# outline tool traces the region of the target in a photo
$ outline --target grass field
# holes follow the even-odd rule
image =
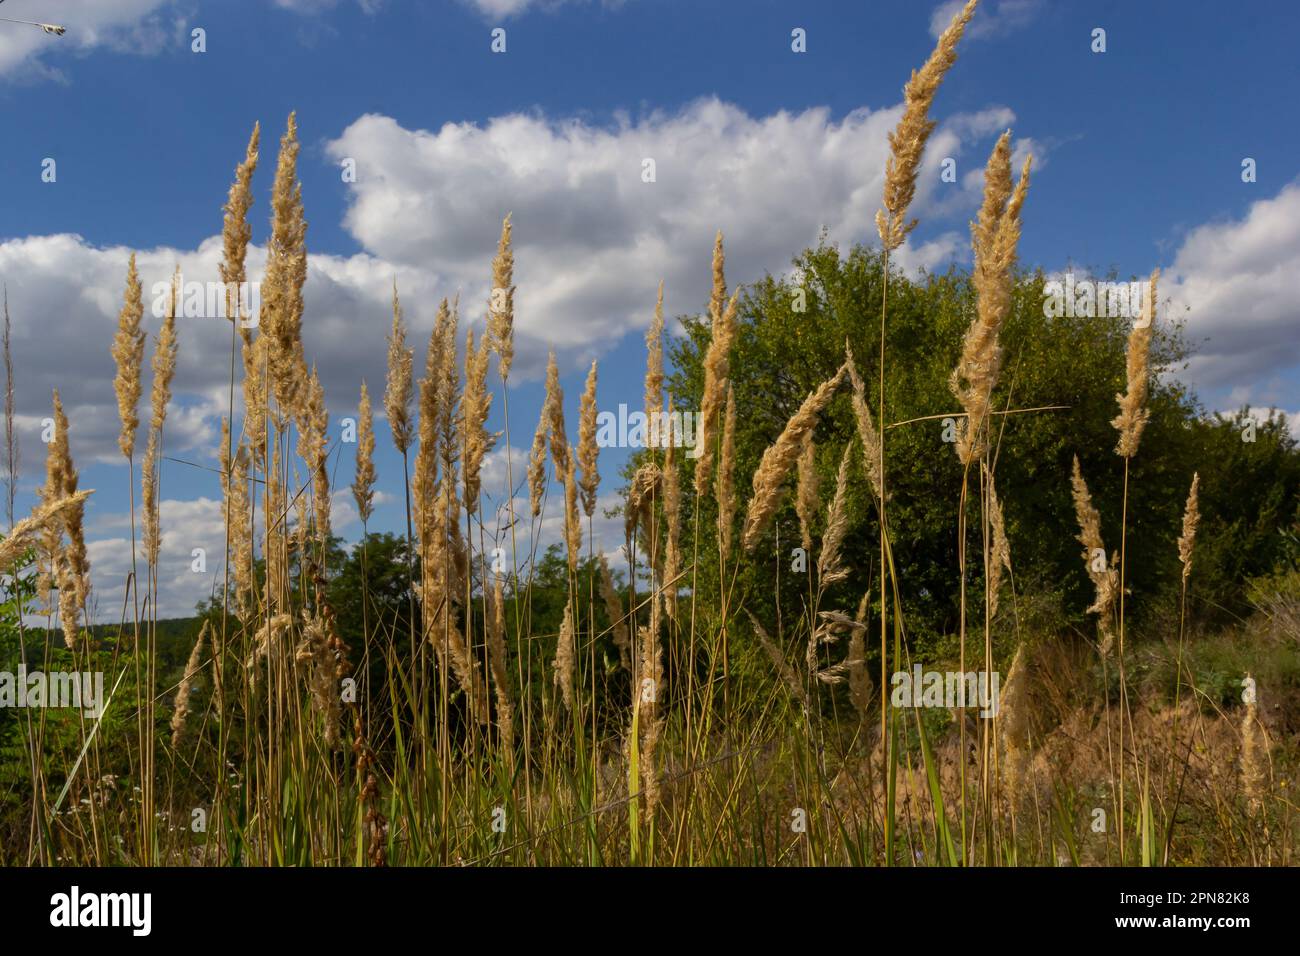
[[[1006,387],[1000,334],[1011,306],[1023,204],[1033,202],[1032,161],[1013,170],[1009,130],[989,155],[973,238],[975,305],[950,379],[952,442],[962,481],[947,489],[956,559],[945,572],[961,615],[941,649],[917,659],[897,560],[908,530],[894,521],[897,418],[889,406],[890,258],[916,224],[908,217],[936,97],[976,4],[971,0],[908,83],[877,222],[884,263],[879,340],[849,343],[749,468],[740,468],[733,346],[741,329],[741,287],[727,284],[723,235],[717,236],[699,392],[668,394],[662,296],[646,341],[645,416],[667,423],[621,476],[600,473],[597,365],[576,405],[563,396],[554,353],[529,455],[511,461],[510,401],[514,338],[512,221],[503,222],[483,331],[462,335],[459,303],[444,300],[423,356],[409,338],[395,286],[384,390],[360,382],[356,445],[338,443],[301,330],[307,261],[295,118],[290,117],[274,169],[273,219],[258,327],[231,322],[229,408],[219,453],[228,555],[221,594],[169,666],[158,626],[159,474],[176,360],[176,295],[146,364],[142,290],[132,258],[113,353],[138,559],[120,626],[88,628],[84,505],[57,395],[41,505],[0,544],[13,623],[44,608],[61,629],[44,631],[43,660],[108,677],[102,715],[20,710],[4,760],[10,765],[0,851],[4,864],[265,865],[1294,865],[1300,826],[1294,796],[1300,663],[1300,587],[1294,572],[1254,584],[1254,615],[1209,631],[1188,616],[1199,542],[1198,480],[1188,487],[1180,536],[1163,540],[1130,536],[1129,470],[1146,449],[1153,330],[1161,325],[1157,274],[1127,332],[1125,386],[1114,405],[1112,466],[1123,487],[1120,515],[1100,515],[1079,462],[1055,479],[1074,501],[1078,539],[1059,541],[1095,594],[1084,634],[1037,627],[1004,524],[1018,501],[998,496],[998,461],[1007,422],[1051,409],[1017,407]],[[342,626],[331,596],[330,495],[348,485],[364,524],[373,511],[377,441],[400,451],[406,525],[401,606],[359,587],[360,626]],[[1135,639],[1129,583],[1133,550],[1176,554],[1182,573],[1177,612]],[[225,204],[223,283],[246,283],[247,218],[261,143],[255,130]],[[593,544],[598,487],[621,479],[626,546],[604,555]],[[498,443],[507,451],[509,497],[488,508],[481,489],[483,461]],[[772,594],[801,574],[797,605],[754,601],[753,569],[772,566]],[[864,534],[862,500],[873,532],[871,568],[849,564],[845,544]],[[563,527],[555,574],[539,578],[546,521]],[[852,417],[852,438],[828,446],[819,427],[834,410]],[[950,694],[967,676],[998,683],[982,698]],[[932,693],[899,698],[915,673],[938,674]],[[693,413],[698,458],[681,443],[681,412]],[[799,540],[780,540],[777,518],[794,510]],[[505,414],[503,434],[486,429],[493,405]],[[148,379],[149,414],[137,416]]]

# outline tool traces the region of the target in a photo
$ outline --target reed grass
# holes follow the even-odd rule
[[[635,461],[622,496],[626,574],[595,546],[594,524],[602,480],[597,442],[597,363],[588,367],[571,444],[557,353],[548,354],[542,406],[525,467],[529,511],[516,526],[507,385],[515,358],[514,222],[503,217],[482,331],[467,327],[461,364],[458,302],[439,302],[419,381],[395,282],[382,409],[401,462],[410,596],[403,616],[363,592],[361,632],[345,631],[330,604],[331,446],[324,385],[302,346],[307,231],[292,113],[277,156],[260,328],[232,324],[230,403],[218,449],[227,541],[220,627],[205,621],[175,688],[158,688],[156,643],[162,442],[177,362],[176,287],[157,338],[141,484],[146,606],[130,605],[135,696],[130,757],[142,791],[130,813],[84,818],[59,808],[95,793],[94,755],[69,769],[64,793],[52,801],[34,756],[35,803],[25,859],[241,865],[934,864],[1172,861],[1187,845],[1178,826],[1196,741],[1236,760],[1231,793],[1205,785],[1204,805],[1247,837],[1251,861],[1293,862],[1294,818],[1278,793],[1266,713],[1252,694],[1230,723],[1181,706],[1183,690],[1202,699],[1186,660],[1186,604],[1199,518],[1199,476],[1193,476],[1177,548],[1182,588],[1172,724],[1132,704],[1125,640],[1128,473],[1148,420],[1156,275],[1144,316],[1132,329],[1116,427],[1126,491],[1119,552],[1111,556],[1077,456],[1069,480],[1098,629],[1103,697],[1062,713],[1059,731],[1044,733],[1044,699],[1089,690],[1080,652],[1020,633],[1008,532],[1024,504],[997,496],[1000,333],[1007,319],[1030,162],[1012,182],[1010,131],[994,145],[973,237],[975,306],[949,384],[961,407],[956,448],[963,475],[955,518],[960,670],[967,671],[967,544],[978,533],[982,563],[984,670],[1008,666],[998,718],[980,723],[972,750],[965,707],[946,731],[918,709],[890,705],[891,674],[913,664],[893,550],[908,538],[891,525],[888,434],[888,398],[889,263],[917,224],[910,213],[938,92],[977,4],[959,10],[905,90],[903,113],[892,134],[877,225],[884,264],[877,369],[860,368],[851,348],[774,431],[752,474],[743,473],[737,418],[745,410],[733,363],[744,320],[741,288],[727,286],[722,232],[715,236],[694,466],[671,425],[684,396],[665,395],[664,283],[646,334],[645,414],[670,423]],[[0,567],[40,554],[44,602],[57,590],[66,646],[85,660],[98,651],[80,642],[89,591],[83,508],[59,393],[41,505],[0,543]],[[145,342],[139,277],[132,257],[112,351],[123,455],[133,468]],[[790,504],[809,567],[799,606],[767,615],[738,584],[740,568],[771,565],[779,595]],[[260,130],[255,126],[224,209],[222,280],[243,282]],[[365,529],[374,515],[378,474],[371,394],[360,381],[353,497]],[[548,519],[564,529],[563,593],[542,595],[537,554]],[[1117,825],[1096,850],[1080,850],[1087,826],[1078,786],[1113,804]],[[878,531],[879,568],[854,567],[850,545],[864,529],[855,491],[861,482]],[[482,486],[485,457],[505,437],[508,495],[495,509]],[[166,822],[197,796],[212,797],[211,827],[200,836]],[[532,609],[552,597],[563,610],[558,629],[540,632]],[[1107,669],[1116,666],[1120,690],[1117,740],[1112,738]],[[488,369],[496,355],[504,433],[487,431],[496,394]],[[834,414],[850,426],[848,441],[818,428]],[[871,674],[873,614],[879,616],[879,682]],[[1073,760],[1092,769],[1058,780],[1053,769]],[[837,464],[833,489],[818,481],[818,463]],[[803,829],[789,828],[792,805],[803,814]]]

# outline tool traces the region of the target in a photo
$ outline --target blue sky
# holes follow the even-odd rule
[[[334,420],[353,413],[361,377],[381,391],[388,288],[397,276],[420,359],[438,298],[462,293],[462,325],[480,323],[500,218],[514,212],[521,355],[511,401],[514,446],[529,443],[547,344],[557,347],[572,426],[587,364],[600,361],[600,408],[640,403],[641,336],[663,277],[669,314],[698,312],[706,299],[713,230],[725,231],[732,284],[783,270],[824,224],[838,243],[871,240],[886,134],[897,118],[903,81],[927,56],[951,2],[796,2],[444,0],[4,0],[0,16],[66,24],[65,37],[0,21],[5,148],[0,156],[0,264],[13,312],[19,421],[24,433],[21,507],[43,475],[44,448],[36,437],[54,385],[63,390],[83,486],[94,487],[91,558],[103,617],[120,597],[127,471],[114,460],[115,417],[108,352],[129,250],[139,250],[146,289],[180,263],[190,279],[211,277],[223,199],[254,120],[264,131],[252,218],[255,247],[266,240],[275,145],[290,110],[298,110],[311,267],[304,335],[325,382]],[[1210,409],[1248,404],[1300,411],[1300,307],[1293,300],[1300,260],[1300,133],[1294,120],[1300,85],[1293,46],[1300,10],[1293,2],[1066,2],[985,0],[935,104],[936,130],[915,209],[922,222],[900,259],[911,270],[968,262],[967,222],[978,200],[978,170],[1004,127],[1037,159],[1020,250],[1025,264],[1137,275],[1164,268],[1162,315],[1185,315],[1202,352],[1188,373]],[[168,445],[177,456],[210,464],[221,410],[228,332],[195,318],[184,329]],[[169,463],[163,477],[168,596],[162,609],[183,613],[212,583],[189,573],[189,548],[220,542],[216,484],[211,474]],[[380,490],[400,495],[399,469],[380,425]],[[372,524],[396,529],[401,508],[384,502]],[[940,183],[938,162],[953,156],[959,182]],[[642,157],[656,158],[657,182],[640,182]],[[490,30],[506,29],[506,53],[492,54]],[[791,52],[793,28],[807,30],[807,53]],[[1242,183],[1242,158],[1256,160],[1257,182]],[[339,176],[343,158],[357,160],[356,184]],[[1106,29],[1106,53],[1091,52],[1093,28]],[[353,538],[360,527],[341,509],[339,532]],[[206,53],[191,52],[193,29],[206,31]],[[44,159],[57,162],[57,182],[41,181]],[[341,483],[351,476],[351,447],[345,447]]]

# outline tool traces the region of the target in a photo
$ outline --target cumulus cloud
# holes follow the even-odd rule
[[[83,54],[99,47],[126,53],[152,53],[158,51],[175,32],[178,3],[174,0],[114,0],[110,3],[99,0],[63,0],[27,11],[11,4],[0,9],[0,16],[26,20],[53,21],[67,28],[63,37],[47,35],[37,28],[15,24],[4,24],[0,34],[0,74],[15,74],[20,77],[63,79],[63,75],[54,64],[69,54]]]
[[[623,114],[612,127],[515,113],[479,123],[446,124],[436,131],[406,129],[386,115],[363,115],[326,147],[334,160],[355,159],[357,175],[344,225],[370,254],[411,270],[438,268],[437,278],[464,291],[462,302],[479,303],[487,298],[487,268],[503,215],[512,213],[516,259],[516,320],[525,371],[536,370],[544,341],[586,356],[607,349],[629,331],[647,325],[660,277],[666,282],[666,309],[671,313],[696,312],[707,299],[712,236],[719,227],[726,233],[729,276],[748,279],[787,267],[791,253],[815,241],[823,226],[838,240],[872,239],[889,134],[902,108],[853,111],[837,122],[824,107],[759,117],[709,97],[672,114],[657,112],[635,121]],[[955,117],[937,130],[920,181],[915,211],[923,217],[936,206],[966,211],[977,202],[978,184],[939,184],[938,163],[1001,130],[1015,117],[1001,107]],[[958,248],[951,236],[901,254],[900,261],[933,267]],[[649,161],[653,161],[654,182],[645,182]]]
[[[160,523],[162,538],[158,568],[158,613],[160,617],[182,617],[191,615],[196,604],[220,589],[223,571],[222,551],[225,545],[222,501],[201,496],[196,500],[182,501],[164,498],[160,503]],[[89,536],[117,530],[113,537],[100,537],[87,542],[87,552],[91,565],[92,595],[97,620],[106,621],[120,619],[128,576],[132,569],[130,527],[128,514],[110,514],[97,517],[87,528]],[[206,568],[202,571],[194,571],[194,549],[203,549]],[[143,582],[145,565],[143,553],[139,552],[136,566]],[[137,550],[139,546],[139,528],[137,515]]]
[[[1200,387],[1237,390],[1242,401],[1254,394],[1254,383],[1267,381],[1270,376],[1300,364],[1300,305],[1296,299],[1296,276],[1300,275],[1300,183],[1291,183],[1274,196],[1254,202],[1241,219],[1204,224],[1187,235],[1161,280],[1161,299],[1167,300],[1170,314],[1186,318],[1188,334],[1198,352],[1190,362],[1189,377]],[[1269,401],[1271,396],[1255,394],[1255,401]]]
[[[392,281],[397,280],[415,346],[421,353],[439,298],[461,295],[462,323],[481,323],[500,219],[513,211],[516,263],[519,378],[540,374],[547,344],[555,344],[568,368],[610,349],[628,332],[649,324],[658,280],[665,278],[668,314],[696,313],[708,299],[711,244],[717,227],[727,231],[728,273],[734,283],[787,269],[791,253],[815,240],[823,225],[837,241],[872,240],[888,132],[899,110],[856,111],[835,122],[824,108],[758,118],[710,98],[671,115],[658,113],[605,128],[577,121],[511,114],[482,124],[448,124],[436,132],[405,129],[390,118],[367,114],[326,147],[333,158],[354,157],[358,174],[345,224],[364,250],[350,256],[311,254],[303,335],[307,353],[316,363],[336,417],[355,409],[360,380],[382,383]],[[0,244],[0,270],[8,284],[17,374],[18,419],[24,442],[34,442],[56,386],[68,408],[75,458],[117,462],[117,420],[109,352],[131,249],[93,246],[74,234],[16,238]],[[219,317],[179,319],[180,355],[166,445],[175,454],[210,448],[228,399],[230,326]],[[915,210],[923,217],[937,211],[965,215],[977,200],[979,183],[940,184],[935,171],[943,156],[962,156],[980,139],[987,140],[1013,118],[1005,108],[954,117],[935,131]],[[186,282],[216,282],[221,243],[214,235],[191,250],[161,247],[136,252],[146,298],[149,353],[162,318],[154,300],[178,265]],[[937,269],[966,252],[964,234],[951,231],[901,249],[896,260],[908,270]],[[260,277],[266,250],[252,246],[248,274]],[[657,182],[641,182],[642,159],[655,158]]]
[[[13,333],[17,424],[26,461],[44,460],[39,440],[40,420],[50,414],[51,391],[57,387],[68,411],[70,438],[75,460],[121,461],[116,445],[119,424],[112,383],[115,367],[109,351],[121,305],[130,248],[95,247],[76,235],[60,234],[0,242],[0,275],[5,276]],[[436,295],[453,295],[455,290],[427,272],[381,262],[372,256],[361,254],[350,257],[312,255],[306,291],[304,337],[307,354],[317,363],[332,411],[341,416],[356,408],[360,379],[382,384],[384,371],[383,337],[391,316],[391,283],[396,277],[406,301],[403,306],[416,329],[431,329]],[[179,357],[164,436],[169,454],[210,449],[228,406],[231,326],[219,316],[184,316],[178,319]],[[192,251],[165,247],[136,251],[145,300],[146,364],[152,355],[173,270],[179,266],[185,284],[219,282],[220,237],[211,237]],[[264,268],[265,248],[249,246],[249,275],[259,279]],[[357,349],[357,341],[367,329],[374,348]],[[148,381],[140,410],[147,415]]]

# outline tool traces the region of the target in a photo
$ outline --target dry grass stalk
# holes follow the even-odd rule
[[[373,512],[374,488],[376,476],[373,460],[375,448],[372,407],[366,383],[363,379],[361,385],[358,418],[356,470],[352,490],[362,524],[367,523]]]
[[[936,124],[929,117],[929,110],[944,77],[955,61],[957,44],[975,9],[976,0],[969,0],[941,35],[930,57],[919,71],[914,71],[904,89],[904,112],[897,126],[889,135],[891,154],[886,164],[883,195],[883,209],[876,213],[876,226],[885,249],[891,251],[898,248],[916,224],[916,220],[907,221],[907,211],[915,195],[916,178],[926,143]]]
[[[129,459],[133,456],[136,432],[139,422],[137,409],[142,390],[142,367],[146,335],[141,326],[143,313],[142,288],[136,265],[135,253],[130,256],[123,304],[111,352],[116,364],[114,385],[122,427],[119,439],[119,447],[124,457]]]
[[[266,370],[268,341],[265,336],[253,337],[252,330],[243,326],[243,305],[240,301],[239,285],[247,280],[246,256],[251,234],[248,213],[253,201],[251,183],[259,159],[260,125],[255,123],[243,162],[237,167],[235,181],[231,186],[223,212],[223,258],[219,272],[226,287],[227,317],[236,322],[241,339],[241,361],[243,372],[241,388],[244,405],[243,432],[256,464],[265,462],[265,440],[266,391],[263,379]]]
[[[170,727],[172,732],[171,745],[174,750],[178,748],[185,732],[191,694],[194,688],[194,683],[200,670],[204,644],[210,628],[210,622],[205,619],[195,644],[188,658],[178,690]]]
[[[302,639],[295,652],[295,661],[308,666],[306,681],[313,704],[322,717],[325,730],[324,737],[327,748],[336,749],[341,745],[339,723],[342,711],[341,697],[338,688],[336,669],[340,661],[338,650],[326,616],[310,614],[304,610]]]
[[[1126,393],[1115,396],[1120,408],[1120,413],[1111,423],[1121,435],[1115,450],[1121,457],[1130,458],[1136,454],[1142,434],[1150,416],[1147,401],[1149,389],[1149,355],[1155,319],[1159,269],[1151,274],[1147,296],[1142,306],[1141,317],[1131,328],[1126,349]]]
[[[60,529],[53,523],[48,524],[45,536],[52,577],[59,590],[59,611],[65,642],[70,649],[76,646],[79,634],[78,611],[85,606],[90,587],[89,566],[84,534],[84,498],[61,510],[62,530],[67,532],[67,542],[64,546]],[[70,453],[68,421],[57,389],[53,391],[54,431],[47,456],[47,480],[39,493],[43,503],[55,502],[77,494],[79,477]]]
[[[329,423],[323,388],[316,370],[313,366],[301,394],[302,410],[301,430],[297,450],[310,469],[312,484],[312,503],[316,537],[323,548],[328,543],[331,527],[331,510],[329,478],[327,467]],[[305,496],[300,496],[299,501],[306,505]]]
[[[486,334],[476,350],[472,329],[467,331],[465,357],[465,385],[462,401],[463,431],[463,468],[464,506],[467,514],[473,515],[478,510],[482,462],[495,443],[497,437],[488,433],[485,427],[492,400],[486,381],[490,357],[488,338]]]
[[[168,308],[158,335],[151,365],[153,373],[151,388],[151,415],[150,430],[142,476],[143,524],[143,541],[146,558],[151,565],[156,565],[161,543],[159,524],[157,492],[157,474],[161,434],[171,396],[171,383],[175,372],[178,348],[175,323],[179,291],[179,267],[173,276]]]
[[[1087,571],[1095,586],[1095,601],[1088,611],[1097,614],[1102,635],[1101,649],[1104,656],[1108,653],[1113,640],[1112,613],[1118,594],[1118,573],[1112,567],[1113,562],[1108,561],[1101,533],[1100,515],[1092,503],[1090,493],[1082,475],[1077,456],[1073,459],[1072,496],[1080,529],[1079,541],[1084,545],[1083,557]]]
[[[718,509],[717,522],[721,555],[730,553],[733,535],[736,508],[735,485],[735,455],[736,411],[733,386],[728,382],[718,476],[715,488]]]
[[[1199,473],[1194,473],[1185,508],[1182,525],[1182,533],[1178,540],[1179,557],[1182,568],[1182,580],[1185,585],[1191,571],[1195,537],[1200,518],[1198,501]]]
[[[566,604],[558,637],[553,679],[561,694],[561,698],[566,711],[572,712],[574,704],[575,628],[573,614],[572,596]]]
[[[598,448],[596,438],[596,423],[597,415],[596,404],[597,364],[593,360],[580,402],[578,463],[581,468],[581,477],[579,481],[583,510],[587,517],[593,517],[600,478],[598,468]]]
[[[664,284],[662,279],[659,284],[654,316],[645,338],[647,350],[647,366],[644,385],[644,404],[647,423],[654,421],[654,415],[663,409],[663,384],[664,378],[663,345],[664,324],[663,313],[663,292]]]
[[[503,581],[501,575],[495,575],[491,598],[491,606],[488,618],[487,638],[489,662],[494,686],[496,705],[496,719],[502,746],[509,749],[514,745],[514,709],[510,692],[509,673],[505,641],[506,626]]]
[[[722,232],[719,228],[715,236],[715,245],[711,263],[712,283],[709,314],[714,321],[720,316],[727,299],[726,293],[724,239]]]
[[[438,546],[434,529],[438,475],[441,408],[440,410],[443,355],[444,329],[450,318],[448,301],[444,298],[440,303],[426,351],[425,372],[419,383],[418,422],[418,445],[414,466],[412,504],[416,535],[420,545],[422,562],[436,559],[434,549]],[[426,564],[426,579],[429,572]]]
[[[528,460],[527,474],[530,496],[531,514],[535,518],[541,514],[542,501],[546,486],[546,440],[549,398],[543,403]]]
[[[760,643],[772,662],[780,678],[795,699],[806,708],[809,702],[806,690],[782,650],[778,647],[752,613],[746,609]]]
[[[738,304],[739,291],[735,292],[724,307],[720,305],[726,287],[719,288],[718,282],[721,278],[721,233],[719,233],[714,262],[715,284],[713,300],[711,305],[712,317],[711,339],[704,358],[704,382],[696,437],[701,453],[697,460],[695,472],[695,488],[697,496],[701,498],[707,495],[713,466],[713,452],[711,446],[714,441],[719,415],[723,407],[729,376],[730,352],[737,334],[736,316]]]
[[[236,613],[242,618],[248,619],[253,611],[253,599],[255,587],[251,498],[249,487],[249,452],[242,442],[236,447],[233,461],[223,461],[223,490],[227,499],[233,551]],[[223,444],[222,459],[228,459]]]
[[[243,375],[241,386],[244,406],[243,433],[252,454],[255,465],[264,465],[266,458],[266,386],[268,338],[260,335],[246,340],[241,348]]]
[[[822,667],[818,658],[818,651],[821,646],[836,643],[844,631],[865,631],[865,624],[840,611],[820,611],[817,616],[819,623],[811,630],[805,652],[805,657],[810,677],[822,683],[832,686],[844,683],[853,666],[852,656],[828,667]]]
[[[406,330],[396,285],[394,280],[392,303],[393,319],[388,344],[387,377],[384,399],[384,407],[395,446],[399,452],[405,454],[411,446],[414,436],[414,428],[411,417],[411,408],[413,397],[413,360],[414,350],[406,345]]]
[[[260,125],[255,123],[247,146],[245,160],[236,168],[236,178],[229,191],[227,202],[223,208],[223,259],[220,265],[220,274],[227,291],[227,318],[232,321],[243,318],[238,286],[246,281],[246,254],[251,235],[248,213],[253,201],[251,183],[259,158]],[[239,325],[241,336],[246,346],[251,338],[251,330]]]
[[[617,592],[605,553],[601,551],[599,558],[601,575],[599,580],[601,596],[606,608],[613,639],[619,654],[621,665],[631,673],[630,641],[627,621],[621,600]]]
[[[662,477],[663,507],[666,526],[666,535],[662,581],[665,610],[670,620],[677,620],[677,595],[680,587],[676,580],[681,571],[682,559],[680,547],[682,497],[673,421],[673,401],[670,395],[665,430],[666,449]]]
[[[67,510],[83,503],[93,490],[82,490],[68,496],[42,502],[33,509],[28,517],[17,522],[6,537],[0,541],[0,572],[11,573],[13,563],[23,556],[36,540],[37,536],[49,528],[54,528],[57,534],[64,521]]]
[[[293,622],[292,614],[278,613],[265,620],[253,637],[253,650],[244,667],[250,674],[250,686],[256,688],[258,681],[258,664],[264,660],[277,660],[283,645],[283,638],[288,632]]]
[[[796,484],[795,507],[800,526],[801,544],[806,552],[812,552],[813,527],[817,513],[820,509],[820,493],[819,480],[816,470],[816,446],[810,430],[805,436],[796,463]]]
[[[628,544],[628,553],[631,558],[634,533],[638,526],[648,530],[653,526],[654,516],[654,501],[662,486],[663,474],[659,467],[652,462],[646,462],[635,473],[627,494],[627,499],[624,506],[625,534]]]
[[[563,482],[565,494],[565,536],[569,573],[576,573],[581,549],[582,535],[578,504],[577,463],[573,449],[569,446],[567,464],[563,473]]]
[[[450,311],[441,325],[440,368],[438,399],[438,448],[441,460],[441,510],[442,532],[447,538],[455,578],[448,581],[449,594],[458,601],[463,594],[461,586],[469,571],[467,550],[461,533],[460,504],[456,489],[458,473],[461,463],[461,428],[463,409],[459,368],[456,361],[456,342],[459,316],[457,296],[451,304]]]
[[[268,337],[268,359],[272,389],[282,419],[292,416],[301,420],[305,411],[300,405],[307,378],[307,368],[301,340],[301,323],[303,312],[303,287],[307,276],[306,223],[304,219],[301,184],[297,180],[297,160],[299,148],[295,113],[291,113],[280,145],[272,197],[273,216],[263,287],[263,311],[262,334]]]
[[[490,349],[498,355],[499,372],[503,382],[507,379],[513,359],[513,324],[514,320],[513,299],[515,287],[512,283],[514,260],[512,250],[512,228],[510,214],[503,220],[497,253],[493,261],[492,272],[492,287],[485,339]]]
[[[977,296],[977,313],[965,335],[961,356],[950,377],[949,387],[967,414],[958,427],[956,450],[963,465],[982,458],[987,450],[987,430],[991,394],[998,381],[1002,358],[998,335],[1011,306],[1016,253],[1020,232],[1020,213],[1028,186],[1032,157],[1027,157],[1018,184],[1012,189],[1010,166],[1010,130],[1000,136],[986,166],[984,198],[977,221],[972,226],[973,269],[972,280]]]
[[[996,493],[991,469],[987,474],[989,518],[993,539],[993,545],[989,558],[989,563],[987,587],[990,619],[996,616],[998,610],[999,596],[1003,571],[1011,572],[1010,550],[1005,528],[1005,521],[1002,506]]]
[[[1261,813],[1268,788],[1268,743],[1258,716],[1257,692],[1246,694],[1246,706],[1242,717],[1240,762],[1241,790],[1245,798],[1248,812],[1251,817],[1256,817]],[[1245,682],[1254,690],[1252,677],[1247,673]]]
[[[280,442],[275,442],[272,449],[271,466],[267,474],[267,495],[268,509],[265,519],[265,532],[264,551],[267,569],[264,600],[268,608],[278,608],[288,580],[287,529],[287,494],[282,476]]]
[[[420,382],[419,441],[415,464],[412,503],[423,575],[417,589],[422,608],[424,633],[433,646],[441,667],[449,667],[469,702],[470,711],[479,721],[487,720],[486,689],[481,672],[453,615],[453,604],[462,599],[461,583],[468,576],[468,554],[459,528],[460,502],[456,490],[459,458],[459,379],[455,343],[458,318],[456,309],[444,298],[439,306],[426,355],[425,374]]]
[[[308,509],[310,498],[302,481],[296,460],[293,464],[292,479],[292,488],[296,489],[293,495],[293,503],[296,515],[295,536],[296,548],[302,562],[301,566],[305,569],[308,558],[307,541],[310,524]]]
[[[827,510],[826,524],[818,560],[819,586],[825,587],[847,578],[850,570],[842,564],[842,547],[848,528],[847,494],[849,473],[853,446],[851,442],[845,447],[837,474],[835,491]],[[811,538],[807,547],[811,548]]]
[[[1025,648],[1022,643],[1017,649],[999,695],[997,719],[1004,755],[1002,776],[1004,798],[1013,803],[1020,789],[1027,761],[1031,734],[1031,704],[1028,688],[1028,674]]]
[[[853,621],[861,626],[852,628],[846,661],[849,696],[860,725],[864,725],[872,714],[871,703],[873,684],[869,670],[866,666],[865,635],[870,592],[866,592],[861,599]]]
[[[563,405],[564,397],[560,382],[554,350],[549,351],[546,381],[545,411],[552,459],[554,464],[556,480],[562,480],[568,467],[569,453]]]
[[[141,479],[143,509],[142,524],[142,545],[146,559],[151,565],[156,564],[160,550],[161,538],[159,526],[157,493],[158,441],[157,432],[151,430],[148,438]]]
[[[266,361],[267,342],[264,336],[253,337],[251,329],[243,326],[243,304],[239,300],[239,285],[247,280],[246,256],[251,234],[248,213],[253,201],[251,183],[259,159],[260,125],[255,122],[243,162],[238,167],[223,210],[223,259],[219,269],[227,294],[227,317],[233,321],[239,316],[237,324],[241,338],[241,360],[243,371],[241,387],[244,405],[243,433],[256,463],[265,461],[265,409],[266,396],[263,378]]]
[[[852,407],[859,437],[864,449],[864,462],[869,483],[873,494],[879,500],[882,484],[880,470],[880,443],[875,422],[870,411],[866,398],[865,385],[857,369],[851,349],[846,340],[846,363],[852,388]]]
[[[821,412],[829,402],[848,372],[845,364],[829,379],[824,382],[807,397],[800,408],[788,422],[774,444],[765,450],[753,480],[754,493],[748,506],[742,537],[742,546],[746,552],[751,552],[775,515],[784,483],[799,454],[806,436],[812,431]]]
[[[660,639],[661,617],[659,601],[651,597],[649,623],[639,629],[638,644],[641,654],[636,698],[634,702],[635,718],[640,731],[639,754],[642,790],[645,796],[647,813],[653,815],[660,799],[659,775],[656,758],[657,748],[665,722],[661,700],[664,690],[663,647]]]

